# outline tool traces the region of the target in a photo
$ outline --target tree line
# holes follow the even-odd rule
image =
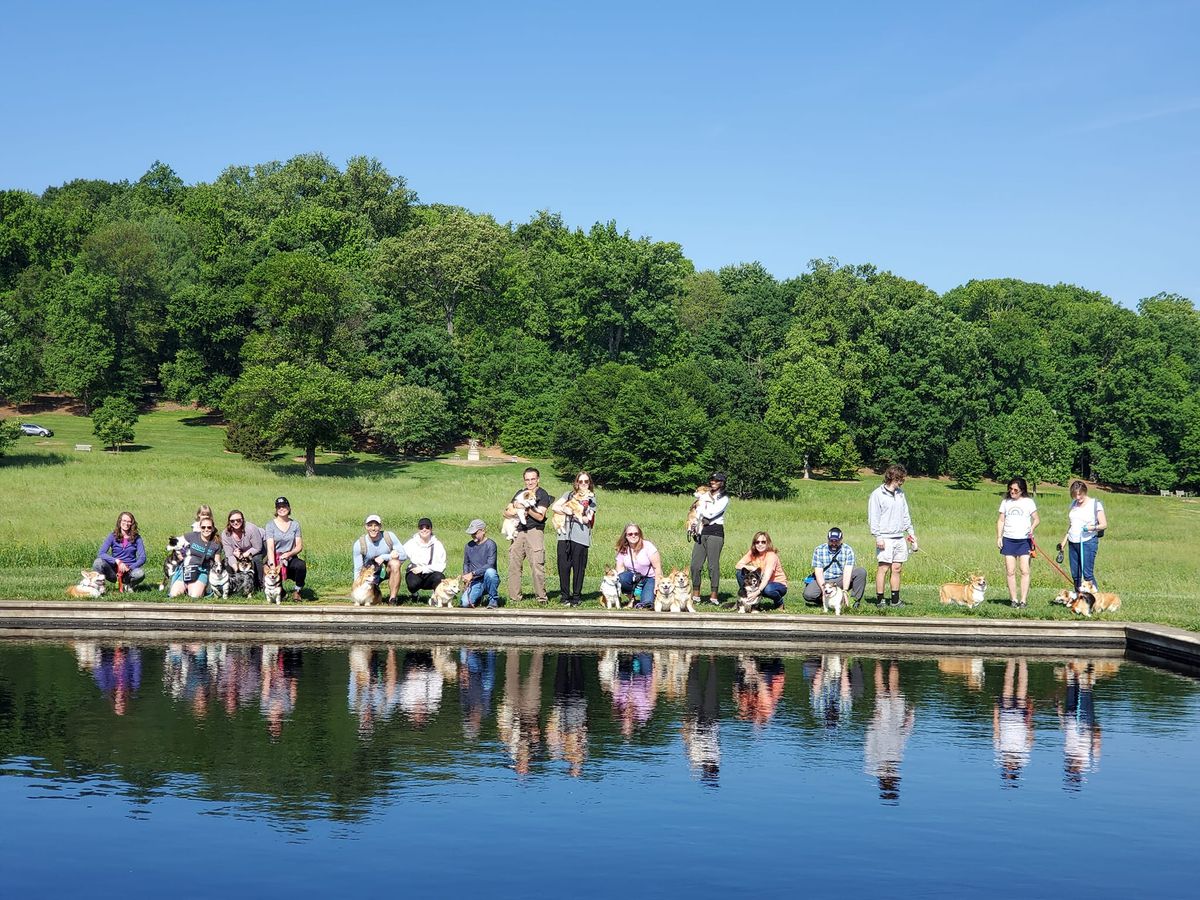
[[[170,167],[157,161],[137,182],[78,180],[42,192],[0,191],[0,397],[18,403],[46,390],[76,396],[90,411],[114,397],[140,404],[160,397],[219,410],[229,423],[227,444],[251,458],[265,458],[285,443],[304,448],[311,473],[317,448],[366,447],[387,454],[430,454],[468,436],[501,443],[509,452],[552,457],[563,473],[586,467],[605,485],[675,490],[698,482],[707,468],[727,468],[732,492],[745,496],[785,494],[791,477],[819,468],[834,477],[854,477],[861,466],[900,461],[913,473],[1061,481],[1073,474],[1139,490],[1200,486],[1200,314],[1188,298],[1160,293],[1129,309],[1085,288],[998,279],[971,281],[944,294],[870,265],[814,259],[798,276],[780,281],[755,262],[698,272],[677,243],[633,237],[612,221],[574,230],[549,211],[516,225],[457,207],[421,203],[405,182],[371,158],[353,157],[342,169],[317,154],[228,169],[210,183],[185,184]]]

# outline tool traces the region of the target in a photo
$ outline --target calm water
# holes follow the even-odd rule
[[[317,895],[366,888],[393,893],[444,889],[481,896],[700,896],[830,894],[1036,897],[1189,896],[1200,822],[1195,775],[1200,734],[1200,683],[1114,659],[879,658],[847,655],[724,656],[680,650],[578,651],[382,646],[311,648],[225,644],[117,645],[78,641],[72,644],[0,644],[0,889],[4,896],[110,896]]]

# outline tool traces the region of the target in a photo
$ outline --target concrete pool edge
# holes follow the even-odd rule
[[[694,642],[714,647],[849,645],[915,651],[954,647],[986,652],[1021,650],[1099,650],[1127,652],[1146,661],[1200,673],[1200,634],[1168,626],[1122,622],[856,616],[838,617],[816,614],[788,614],[753,616],[551,609],[502,609],[497,611],[400,607],[355,608],[342,605],[237,605],[0,600],[0,638],[60,637],[67,632],[151,637],[214,636],[244,640],[259,634],[303,641],[392,640],[407,636],[479,642],[532,639],[602,644],[615,641]]]

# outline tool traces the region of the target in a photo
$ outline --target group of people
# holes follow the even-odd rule
[[[514,601],[522,598],[522,576],[528,563],[536,602],[547,604],[545,531],[548,517],[561,517],[556,533],[560,598],[569,607],[581,604],[585,578],[598,506],[591,475],[580,471],[567,492],[555,499],[540,484],[540,470],[530,466],[523,471],[523,484],[505,511],[512,537],[508,552],[507,598]],[[263,565],[279,566],[281,580],[294,582],[293,599],[300,600],[306,577],[302,530],[285,496],[275,498],[274,515],[263,528],[249,521],[240,510],[232,509],[219,533],[210,506],[201,505],[191,529],[178,539],[181,560],[169,576],[169,596],[204,597],[216,566],[251,574],[255,590],[263,584]],[[383,527],[382,517],[373,512],[364,519],[364,533],[354,541],[351,553],[355,579],[368,563],[387,603],[396,604],[436,589],[446,577],[449,557],[429,518],[419,518],[416,531],[406,542]],[[919,548],[903,486],[908,475],[902,465],[891,465],[868,500],[867,521],[876,554],[875,600],[879,606],[900,607],[902,566]],[[1040,515],[1023,478],[1010,480],[997,519],[997,547],[1005,560],[1010,601],[1015,608],[1027,605],[1030,565]],[[693,603],[701,603],[702,576],[707,567],[710,604],[719,604],[720,569],[729,499],[724,473],[713,472],[706,487],[697,490],[690,576]],[[865,595],[868,574],[840,527],[833,527],[813,552],[802,595],[806,603],[820,603],[828,585],[843,588],[857,607]],[[661,553],[636,522],[625,525],[615,545],[614,569],[619,589],[635,608],[650,608],[664,575]],[[1084,580],[1095,584],[1094,568],[1098,541],[1108,524],[1102,502],[1089,497],[1085,482],[1073,481],[1066,534],[1058,545],[1059,563],[1067,556],[1076,590]],[[782,608],[790,584],[769,532],[758,530],[735,566],[739,594],[752,603]],[[461,604],[466,607],[501,605],[497,547],[482,518],[474,518],[465,530],[469,538],[463,551]],[[133,587],[145,579],[146,551],[133,513],[125,511],[103,543],[92,568],[120,587]]]

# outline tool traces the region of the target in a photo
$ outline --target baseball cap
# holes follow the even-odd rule
[[[841,529],[837,527],[832,527],[827,534],[827,540],[835,542],[841,542],[843,539],[843,533]]]
[[[713,472],[710,477],[709,481],[716,481],[722,484],[725,484],[727,480],[726,475],[722,472]]]
[[[286,506],[290,509],[290,504],[288,500],[285,496],[281,496],[276,498],[275,503],[275,508]]]
[[[382,521],[379,515],[375,514],[369,514],[366,518],[363,525],[368,525],[374,523],[382,525]]]
[[[423,518],[419,519],[417,525],[418,529],[429,527],[432,531],[433,525],[432,521],[428,518]]]
[[[467,535],[473,535],[481,529],[486,527],[484,520],[476,518],[472,520],[466,530]]]

